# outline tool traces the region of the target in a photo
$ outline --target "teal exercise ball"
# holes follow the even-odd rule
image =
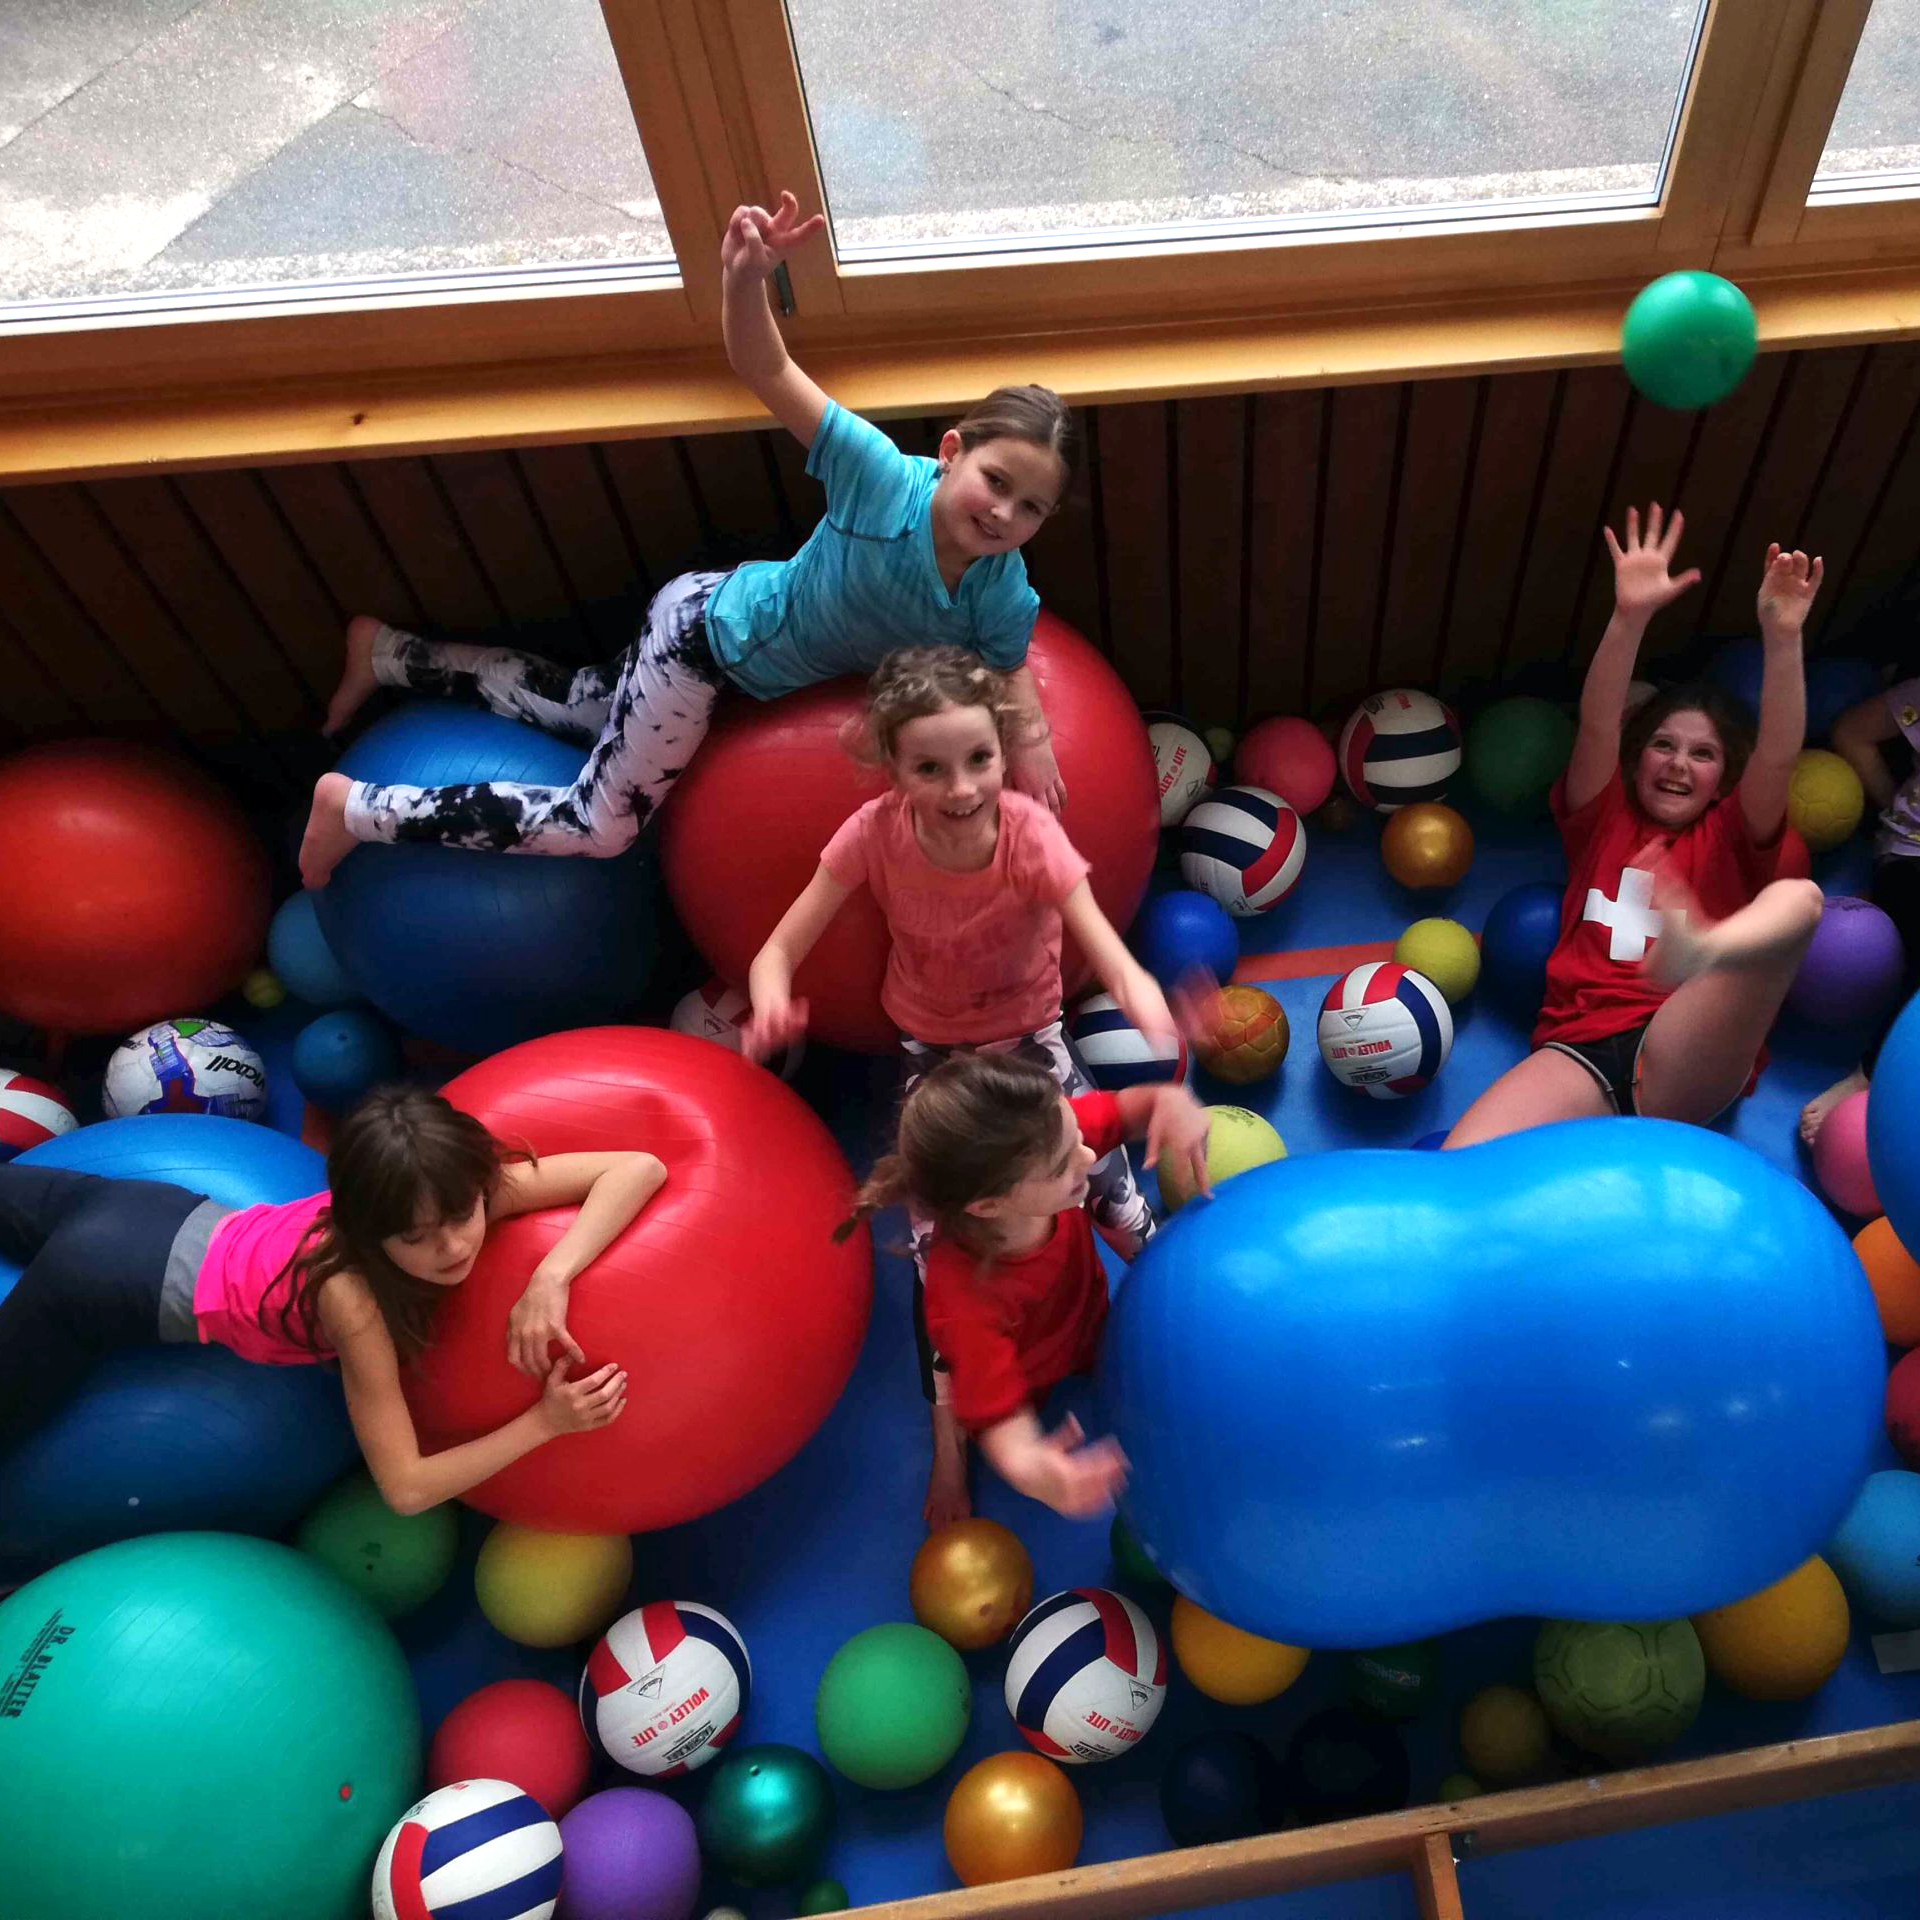
[[[702,1853],[726,1877],[748,1886],[773,1886],[811,1879],[825,1849],[833,1818],[833,1790],[825,1770],[813,1756],[786,1744],[769,1744],[743,1749],[716,1766],[697,1822]]]
[[[9,1920],[201,1920],[217,1915],[270,1914],[277,1920],[353,1920],[365,1911],[367,1876],[386,1833],[415,1795],[420,1769],[420,1724],[408,1666],[390,1631],[373,1610],[306,1556],[279,1544],[230,1534],[159,1534],[103,1547],[45,1573],[0,1604],[0,1802],[6,1809],[5,1910]]]
[[[1681,411],[1702,408],[1726,398],[1747,374],[1757,353],[1757,328],[1753,309],[1745,294],[1731,282],[1707,271],[1689,270],[1666,274],[1643,288],[1629,307],[1623,327],[1622,350],[1626,373],[1638,392],[1662,406]]]

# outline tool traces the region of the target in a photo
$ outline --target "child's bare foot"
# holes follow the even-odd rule
[[[324,886],[336,867],[356,845],[345,822],[345,805],[352,783],[345,774],[331,772],[321,776],[315,787],[311,809],[299,852],[299,865],[303,886],[311,891]]]
[[[924,1523],[930,1533],[972,1515],[966,1452],[936,1447],[923,1512]]]
[[[1863,1069],[1857,1069],[1805,1104],[1799,1117],[1799,1136],[1804,1145],[1811,1149],[1827,1117],[1839,1104],[1852,1095],[1869,1090],[1869,1080]]]
[[[377,687],[372,662],[372,649],[384,623],[371,616],[359,614],[350,620],[346,630],[344,663],[342,677],[329,704],[322,729],[323,734],[331,736],[342,730]]]

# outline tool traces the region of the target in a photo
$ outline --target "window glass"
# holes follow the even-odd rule
[[[1866,184],[1920,184],[1920,0],[1874,0],[1815,178],[1815,189],[1857,189]]]

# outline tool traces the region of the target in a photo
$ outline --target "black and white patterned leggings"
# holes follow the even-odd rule
[[[468,849],[546,855],[613,856],[628,848],[704,738],[723,676],[708,646],[704,615],[707,601],[725,573],[695,571],[673,578],[652,598],[641,634],[613,661],[578,670],[507,648],[428,639],[382,626],[372,654],[375,676],[382,685],[457,698],[476,698],[496,713],[592,745],[578,779],[564,787],[497,781],[435,787],[355,782],[346,800],[345,823],[356,841],[429,842]]]
[[[925,1044],[902,1034],[901,1043],[907,1057],[906,1094],[932,1069],[955,1054],[969,1051],[1009,1055],[1038,1065],[1051,1073],[1068,1097],[1096,1092],[1094,1083],[1065,1036],[1061,1021],[1031,1033],[977,1047]],[[1123,1145],[1100,1159],[1090,1173],[1087,1205],[1112,1245],[1129,1261],[1154,1233],[1156,1224],[1151,1208],[1138,1187]],[[909,1231],[915,1273],[913,1309],[923,1393],[928,1400],[945,1405],[949,1396],[948,1368],[928,1337],[924,1302],[926,1253],[933,1233],[933,1222],[909,1209]]]

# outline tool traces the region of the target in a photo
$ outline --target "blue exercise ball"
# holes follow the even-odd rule
[[[1498,900],[1488,914],[1481,936],[1481,984],[1510,1012],[1532,1023],[1543,1001],[1547,963],[1559,938],[1564,889],[1555,883],[1535,882],[1515,887]]]
[[[1205,1207],[1188,1206],[1141,1251],[1116,1299],[1099,1378],[1106,1420],[1131,1462],[1122,1514],[1154,1562],[1196,1604],[1253,1634],[1318,1649],[1408,1642],[1498,1616],[1529,1615],[1611,1621],[1687,1616],[1767,1587],[1822,1546],[1858,1490],[1878,1443],[1885,1356],[1875,1302],[1847,1238],[1804,1185],[1725,1137],[1678,1123],[1607,1118],[1547,1126],[1453,1153],[1359,1150],[1287,1160],[1238,1175]]]
[[[1195,968],[1202,969],[1223,983],[1230,980],[1240,957],[1239,940],[1231,915],[1216,900],[1196,890],[1178,889],[1155,895],[1144,906],[1134,926],[1135,949],[1144,967],[1165,985],[1174,985]]]
[[[0,1461],[0,1571],[26,1573],[115,1539],[182,1528],[276,1535],[291,1526],[357,1457],[337,1375],[322,1366],[271,1367],[250,1363],[219,1346],[159,1345],[121,1352],[99,1363],[65,1407]],[[310,1147],[266,1127],[205,1115],[137,1115],[89,1126],[28,1151],[16,1164],[173,1182],[234,1207],[294,1199],[325,1187],[325,1163]],[[0,1298],[18,1281],[19,1268],[0,1261]]]
[[[635,849],[613,859],[494,854],[418,844],[357,846],[316,897],[320,927],[350,976],[375,1006],[404,1029],[460,1052],[485,1055],[548,1032],[615,1022],[632,1010],[655,956],[653,863]],[[432,787],[500,780],[551,786],[572,784],[584,763],[582,750],[519,723],[447,703],[406,706],[377,722],[343,754],[339,770],[356,779]]]
[[[1920,1542],[1920,1474],[1902,1470],[1885,1470],[1871,1473],[1822,1552],[1855,1605],[1878,1627],[1900,1629],[1920,1628],[1920,1558],[1916,1557],[1916,1542]]]
[[[390,1030],[378,1016],[361,1009],[347,1009],[324,1014],[304,1027],[293,1044],[293,1076],[302,1093],[316,1106],[328,1112],[345,1111],[375,1086],[396,1077],[400,1069],[400,1053]]]
[[[315,894],[304,890],[291,895],[275,912],[268,931],[267,963],[290,994],[316,1008],[331,1009],[364,1004],[365,997],[336,958],[318,922]]]
[[[1706,677],[1747,707],[1756,720],[1759,712],[1764,669],[1764,648],[1756,636],[1725,640],[1713,653],[1706,669]]]
[[[1908,1002],[1883,1042],[1873,1072],[1867,1107],[1867,1138],[1869,1162],[1875,1191],[1895,1234],[1905,1248],[1920,1258],[1920,1146],[1912,1122],[1916,1089],[1920,1087],[1920,998],[1919,994]]]
[[[1805,687],[1807,711],[1806,738],[1811,743],[1827,737],[1837,719],[1850,708],[1872,698],[1880,689],[1880,676],[1870,661],[1857,656],[1822,656],[1805,663]]]

